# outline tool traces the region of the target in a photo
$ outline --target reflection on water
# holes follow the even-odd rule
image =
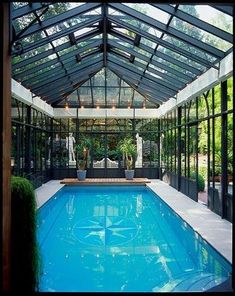
[[[76,195],[73,194],[69,195],[69,196],[68,200],[66,204],[66,209],[68,214],[68,218],[71,219],[73,219],[73,217],[75,213],[76,209],[74,205],[74,200],[75,196]]]
[[[231,270],[231,266],[203,240],[182,220],[173,212],[154,194],[144,187],[135,186],[130,189],[125,186],[121,187],[110,186],[84,187],[79,188],[73,187],[66,187],[61,191],[39,211],[38,228],[38,235],[43,261],[43,273],[41,277],[40,291],[124,291],[140,292],[163,291],[202,291],[218,284],[227,279]]]

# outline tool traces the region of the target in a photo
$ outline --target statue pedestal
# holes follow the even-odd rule
[[[137,159],[137,161],[135,163],[135,168],[142,168],[143,164],[142,163],[142,159]]]
[[[76,168],[76,161],[70,160],[69,161],[69,167]]]

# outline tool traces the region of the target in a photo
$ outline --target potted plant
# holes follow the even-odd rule
[[[125,176],[127,180],[132,180],[134,176],[133,164],[133,160],[136,156],[137,153],[136,146],[133,142],[133,140],[131,137],[127,137],[120,141],[119,146],[120,151],[123,153],[126,164]]]
[[[80,138],[79,143],[75,148],[76,152],[76,157],[77,163],[76,161],[77,171],[77,178],[81,181],[85,180],[86,176],[89,156],[89,152],[91,147],[91,143],[90,139],[86,138],[84,136]]]

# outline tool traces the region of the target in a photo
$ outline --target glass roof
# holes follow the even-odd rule
[[[127,107],[131,105],[137,107],[157,107],[170,98],[174,98],[179,91],[211,67],[217,68],[216,64],[223,58],[232,51],[233,41],[233,30],[232,5],[192,5],[145,3],[117,3],[111,2],[103,3],[69,2],[57,3],[33,2],[14,2],[12,6],[12,28],[14,37],[12,41],[12,77],[54,107],[60,107],[67,101],[74,105],[81,106]]]
[[[156,103],[147,100],[147,97],[145,97],[136,91],[122,79],[110,70],[107,68],[103,68],[80,87],[72,93],[65,99],[58,104],[58,107],[64,107],[66,101],[70,107],[97,107],[120,108],[141,108],[144,106],[147,108],[156,108]]]

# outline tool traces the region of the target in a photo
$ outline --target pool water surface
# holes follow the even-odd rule
[[[73,292],[147,292],[178,291],[205,291],[223,282],[229,278],[232,266],[173,211],[154,193],[144,186],[65,186],[60,190],[45,204],[38,210],[38,239],[42,260],[42,274],[40,280],[40,291]]]

